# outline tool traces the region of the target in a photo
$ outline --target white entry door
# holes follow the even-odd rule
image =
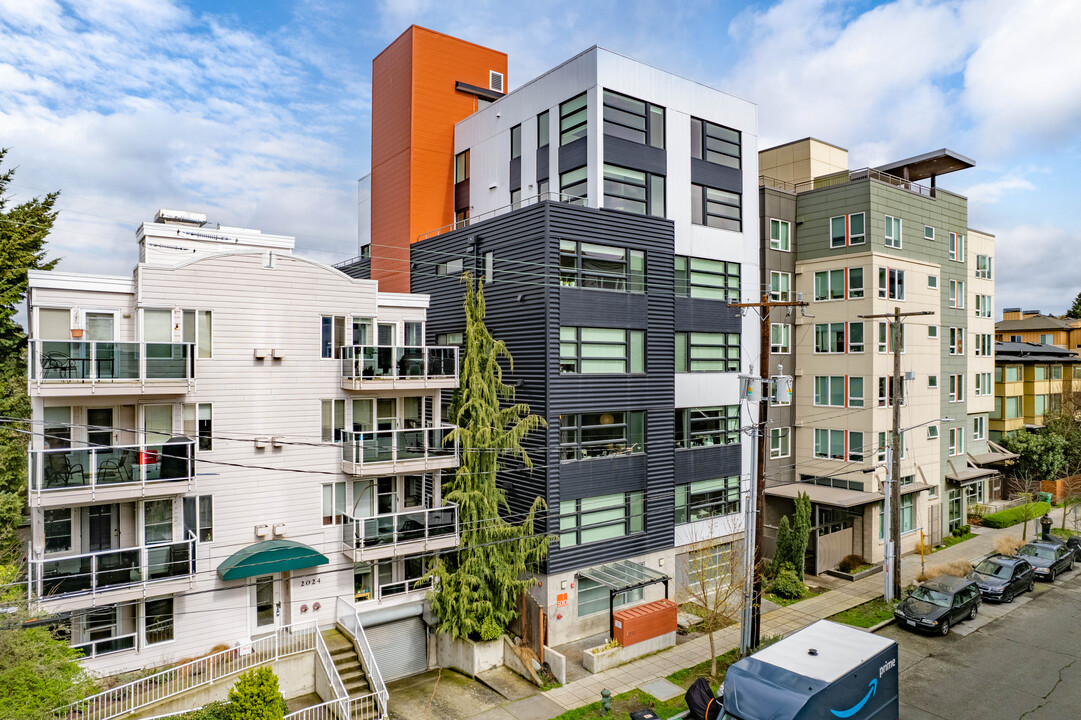
[[[282,622],[282,610],[281,581],[278,575],[267,575],[254,578],[250,586],[250,624],[252,637],[275,632]]]

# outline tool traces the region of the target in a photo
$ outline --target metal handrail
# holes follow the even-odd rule
[[[407,379],[458,378],[458,347],[449,345],[423,346],[393,345],[356,345],[341,347],[342,378],[378,381]],[[446,358],[432,357],[440,355],[451,356]]]
[[[346,598],[339,596],[336,600],[336,613],[338,622],[346,632],[354,641],[374,692],[378,699],[382,717],[386,717],[389,694],[363,628],[359,614],[351,598]]]
[[[476,216],[448,224],[431,231],[418,235],[417,240],[423,240],[466,227],[474,223],[502,215],[522,207],[545,201],[564,202],[588,207],[588,198],[557,192],[547,192],[524,198],[518,202],[499,207]]]
[[[929,198],[935,198],[933,189],[912,181],[908,180],[871,168],[854,169],[817,177],[813,179],[794,184],[794,191],[798,193],[870,179],[887,184]]]
[[[386,546],[407,542],[423,541],[427,543],[431,539],[457,535],[459,531],[458,522],[458,506],[453,502],[439,507],[414,509],[365,517],[344,516],[343,529],[343,543],[349,550],[362,550],[366,548]],[[450,511],[452,515],[452,522],[431,526],[431,516],[436,513],[442,514]],[[403,520],[410,520],[423,514],[423,528],[402,528]],[[375,534],[369,535],[367,525],[375,525]],[[390,529],[389,533],[379,531],[388,525]]]
[[[446,457],[458,457],[458,443],[454,441],[452,447],[443,445],[443,438],[456,428],[452,425],[442,425],[433,427],[358,432],[342,430],[342,457],[344,461],[362,466],[372,464],[378,465],[383,463]]]
[[[149,676],[115,687],[54,711],[59,720],[110,720],[245,670],[292,655],[315,650],[318,626],[314,620],[280,628],[272,635],[190,661]]]
[[[345,720],[358,717],[364,718],[373,717],[372,712],[379,709],[381,716],[385,717],[385,713],[382,708],[379,696],[374,692],[362,696],[340,700],[331,700],[293,712],[284,716],[285,720]]]
[[[30,342],[30,379],[37,383],[74,383],[170,381],[189,381],[195,378],[196,353],[194,343],[115,341],[47,340],[37,339]],[[168,349],[169,357],[151,357],[147,350]],[[174,357],[176,348],[182,348],[179,358]]]
[[[316,631],[316,654],[323,666],[335,695],[335,699],[328,702],[337,703],[342,713],[342,718],[350,718],[353,716],[346,713],[346,708],[344,702],[348,700],[348,693],[334,663],[321,632]]]
[[[43,600],[86,593],[92,594],[134,585],[142,585],[192,576],[195,572],[196,555],[196,539],[192,536],[186,540],[112,549],[74,555],[33,558],[28,562],[32,586],[38,598]],[[175,561],[168,559],[163,563],[150,563],[150,551],[163,550],[171,555],[171,549],[187,545],[186,557]],[[48,563],[60,563],[78,560],[79,572],[46,576],[44,566]],[[120,556],[122,562],[114,567],[102,567],[101,559],[107,556]],[[164,577],[151,577],[153,570],[165,568],[167,573]],[[139,559],[134,563],[124,561],[124,555],[137,554]],[[64,582],[74,580],[74,586],[66,590],[63,586]],[[131,571],[137,571],[139,576],[134,580],[129,579]],[[172,565],[179,565],[182,571],[173,573]],[[124,573],[128,573],[128,580],[124,582]]]
[[[195,439],[183,441],[104,446],[77,447],[30,450],[31,468],[30,490],[38,493],[77,489],[93,489],[105,487],[175,481],[192,481],[195,476]],[[163,458],[172,458],[187,466],[184,473],[173,477],[161,477]],[[149,477],[151,467],[158,465],[159,477]],[[55,458],[63,458],[63,467],[57,468]],[[64,484],[50,487],[54,480],[62,480]],[[186,448],[181,455],[174,454],[181,448]],[[125,478],[126,472],[131,478]]]

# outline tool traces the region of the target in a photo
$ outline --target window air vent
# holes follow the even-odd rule
[[[490,70],[489,76],[490,78],[489,85],[490,89],[501,93],[504,92],[504,81],[503,74]]]

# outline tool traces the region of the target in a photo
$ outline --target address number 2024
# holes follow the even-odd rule
[[[321,578],[317,577],[316,578],[304,579],[300,580],[300,586],[302,587],[313,586],[317,584],[321,583]]]

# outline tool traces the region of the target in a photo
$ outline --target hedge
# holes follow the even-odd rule
[[[1004,528],[1024,522],[1026,518],[1033,519],[1043,515],[1051,510],[1051,505],[1046,502],[1038,502],[1032,509],[1024,506],[1012,508],[984,516],[982,522],[983,527],[998,528]]]

